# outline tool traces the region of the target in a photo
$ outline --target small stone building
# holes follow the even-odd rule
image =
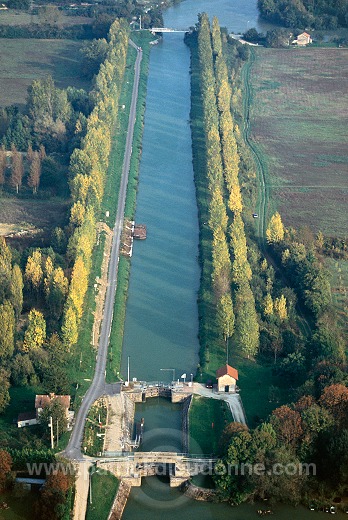
[[[234,368],[227,364],[222,367],[218,369],[216,373],[218,392],[236,392],[236,383],[238,379],[238,371]]]

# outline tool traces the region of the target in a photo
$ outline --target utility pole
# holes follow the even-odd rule
[[[51,449],[54,449],[54,442],[53,427],[53,423],[52,416],[50,416],[50,421],[49,425],[51,432]]]
[[[58,442],[59,438],[58,433],[59,432],[58,425],[58,417],[57,420],[57,432],[56,443],[58,448]]]
[[[130,380],[130,356],[128,356],[127,361],[127,386],[129,386]]]
[[[142,17],[140,14],[139,19],[139,29],[142,30]]]

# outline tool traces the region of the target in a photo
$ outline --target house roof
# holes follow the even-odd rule
[[[48,406],[52,401],[52,400],[57,399],[64,408],[68,409],[70,405],[70,401],[71,397],[68,395],[59,395],[52,394],[48,395],[36,395],[35,402],[35,407],[36,409],[40,408],[44,408]]]
[[[226,375],[228,375],[237,380],[238,380],[238,371],[234,368],[227,364],[217,370],[216,373],[216,378],[218,379],[223,376]]]
[[[297,40],[300,39],[310,39],[310,35],[308,33],[304,32],[302,33],[297,36]]]
[[[32,412],[27,412],[19,413],[18,415],[17,422],[27,421],[31,420],[36,419],[36,412],[34,411],[30,411]]]

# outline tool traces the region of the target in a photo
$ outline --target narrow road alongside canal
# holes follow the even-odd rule
[[[105,391],[105,373],[108,348],[113,316],[114,304],[117,286],[117,278],[120,248],[120,243],[124,217],[124,212],[132,150],[133,137],[136,118],[136,112],[142,55],[142,52],[130,39],[129,44],[137,50],[133,88],[123,166],[116,218],[113,233],[113,241],[108,273],[108,284],[105,301],[104,312],[99,343],[94,377],[92,383],[83,399],[76,417],[74,428],[71,435],[69,443],[64,453],[66,457],[73,459],[82,459],[81,446],[85,422],[89,410],[93,403]]]

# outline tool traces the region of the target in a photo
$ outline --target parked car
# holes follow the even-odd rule
[[[258,218],[258,214],[256,213],[254,213],[252,214],[253,218]]]
[[[213,385],[212,380],[208,380],[206,383],[206,388],[213,388]]]

